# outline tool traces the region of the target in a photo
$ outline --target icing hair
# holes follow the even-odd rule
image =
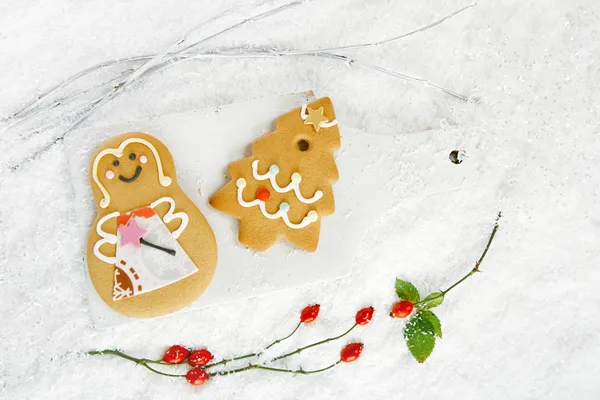
[[[92,176],[94,181],[99,188],[103,196],[99,203],[100,208],[106,208],[110,203],[111,196],[106,189],[101,183],[98,178],[98,165],[101,158],[108,154],[114,155],[118,157],[122,156],[124,148],[131,143],[139,143],[144,145],[150,149],[154,156],[157,164],[158,173],[159,177],[159,181],[162,186],[167,187],[172,183],[172,179],[164,175],[162,164],[157,150],[151,143],[144,139],[138,138],[131,138],[124,141],[115,149],[104,149],[98,154],[94,160],[92,171]]]

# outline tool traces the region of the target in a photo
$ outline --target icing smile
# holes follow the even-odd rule
[[[141,166],[137,166],[135,173],[132,177],[128,178],[124,177],[121,175],[119,175],[119,179],[124,182],[129,183],[134,182],[140,175],[142,171],[142,167]]]

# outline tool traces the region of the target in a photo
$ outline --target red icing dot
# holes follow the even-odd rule
[[[270,194],[269,190],[264,188],[261,188],[257,190],[256,194],[256,198],[264,202],[265,202],[270,198]]]

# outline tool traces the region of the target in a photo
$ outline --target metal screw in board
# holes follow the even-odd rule
[[[450,161],[455,164],[460,164],[463,162],[466,155],[465,151],[461,150],[454,150],[450,152],[449,157]]]

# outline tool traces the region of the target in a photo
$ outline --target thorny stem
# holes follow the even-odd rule
[[[291,337],[298,330],[302,323],[301,320],[293,331],[288,335],[282,338],[276,340],[269,345],[263,350],[258,353],[251,353],[241,356],[229,359],[225,359],[221,361],[206,365],[204,368],[206,369],[211,368],[215,366],[227,364],[229,362],[235,361],[247,358],[258,356],[273,346]]]
[[[170,374],[159,371],[155,369],[144,363],[141,365],[153,372],[163,376],[172,377],[184,377],[187,375],[183,374]]]
[[[222,375],[228,375],[241,372],[247,371],[253,369],[258,369],[270,371],[287,373],[296,374],[301,374],[305,375],[317,373],[325,371],[333,368],[342,362],[341,359],[336,362],[326,367],[320,369],[314,370],[304,370],[301,368],[297,370],[282,369],[278,368],[269,367],[261,365],[254,364],[250,364],[246,367],[241,368],[228,371],[221,371],[208,374],[211,376]]]
[[[230,362],[253,357],[258,356],[273,346],[289,338],[296,333],[299,328],[302,324],[302,322],[299,322],[292,332],[288,335],[280,339],[276,340],[266,347],[265,349],[258,353],[251,353],[241,356],[228,359],[224,359],[218,362],[213,363],[207,365],[202,368],[206,369],[212,368],[220,365],[225,365]],[[277,357],[272,360],[273,361],[281,359],[286,358],[292,355],[297,354],[309,348],[317,346],[331,341],[336,340],[346,335],[352,331],[358,324],[354,324],[351,328],[342,334],[338,336],[333,337],[308,345],[300,348],[294,351]],[[258,366],[255,368],[259,368]]]
[[[491,235],[489,240],[481,256],[476,263],[476,269],[478,270],[479,265],[480,265],[487,253],[493,240],[496,233],[499,227],[499,226],[498,222],[502,215],[501,212],[499,212]]]
[[[107,349],[105,350],[97,351],[95,350],[87,352],[88,355],[97,355],[112,354],[126,359],[137,363],[141,363],[142,361],[143,360],[128,355],[117,350],[113,350]]]
[[[248,358],[254,357],[258,355],[258,353],[251,353],[245,355],[228,359],[224,359],[221,361],[205,365],[202,369],[207,369],[220,365],[225,365],[230,362],[231,362]]]
[[[209,373],[210,376],[218,376],[227,375],[247,371],[253,369],[258,369],[276,372],[307,375],[322,372],[333,368],[342,362],[341,359],[336,362],[326,367],[315,370],[304,370],[301,368],[297,370],[282,369],[255,364],[250,364],[245,367],[227,371],[221,371]],[[164,376],[178,378],[185,377],[185,374],[171,374],[162,372],[150,367],[147,363],[155,361],[150,360],[135,358],[117,350],[103,350],[101,351],[89,351],[88,354],[91,355],[112,354],[126,359],[135,362],[140,365],[157,374]],[[245,358],[243,357],[239,357],[238,359]]]
[[[118,350],[106,349],[108,350],[94,351],[89,351],[87,354],[92,355],[113,354],[118,356],[140,364],[149,363],[167,365],[173,365],[160,360],[153,360],[141,358],[137,358],[126,354]]]
[[[163,373],[147,365],[151,363],[166,365],[180,365],[166,363],[162,361],[139,358],[134,357],[117,350],[106,349],[98,351],[90,351],[86,354],[93,355],[98,355],[111,354],[134,362],[160,375],[171,377],[183,377],[184,375]],[[335,363],[327,367],[317,370],[310,371],[298,370],[290,370],[274,368],[256,364],[250,364],[246,367],[227,371],[221,371],[209,374],[212,376],[219,375],[225,375],[245,371],[251,369],[260,369],[272,371],[303,374],[310,374],[324,371],[334,367],[342,361],[340,360]],[[355,324],[345,332],[337,336],[331,337],[315,343],[299,348],[292,352],[286,353],[271,360],[274,361],[289,357],[310,348],[332,341],[342,338],[351,332],[359,324]],[[230,362],[258,356],[261,353],[252,353],[241,356],[227,359],[204,366],[203,369],[209,369],[220,365],[224,365]],[[276,340],[268,346],[265,350],[277,343],[287,339],[293,335],[298,329],[301,324],[301,321],[292,332],[284,338]]]
[[[164,376],[173,377],[183,377],[186,375],[174,374],[168,374],[157,370],[149,366],[148,364],[151,363],[166,365],[171,365],[173,364],[164,363],[163,361],[143,359],[134,357],[126,354],[118,350],[114,350],[106,349],[108,350],[94,351],[90,351],[86,354],[93,355],[98,355],[111,354],[134,362],[139,365],[141,365],[146,368],[153,372]]]
[[[180,375],[175,375],[165,374],[155,370],[154,370],[146,364],[174,365],[178,365],[163,362],[162,360],[154,360],[142,358],[137,358],[126,354],[118,350],[114,350],[106,349],[108,350],[96,351],[91,351],[87,353],[91,355],[108,354],[115,355],[128,360],[132,361],[156,372],[168,376],[182,376]],[[221,361],[209,364],[203,367],[205,369],[209,369],[221,365],[225,365],[230,362],[237,361],[257,356],[274,345],[283,341],[291,337],[299,328],[302,323],[300,322],[290,334],[280,339],[276,340],[259,353],[251,353],[236,357],[221,360]]]
[[[277,357],[272,360],[273,361],[279,360],[293,355],[296,354],[300,353],[305,350],[325,343],[339,339],[343,337],[352,331],[358,324],[355,323],[351,328],[342,334],[338,336],[333,337],[314,343],[300,348],[294,351]]]
[[[459,285],[475,273],[480,272],[479,266],[480,266],[488,251],[499,227],[499,220],[501,217],[501,212],[499,212],[495,222],[495,224],[489,239],[485,248],[478,260],[477,260],[473,269],[458,281],[445,290],[440,290],[438,295],[430,298],[426,300],[422,300],[413,304],[416,306],[426,302],[429,302],[436,299],[440,297],[444,297],[447,293]]]
[[[302,321],[300,321],[292,332],[288,335],[280,339],[276,340],[266,347],[265,350],[267,350],[273,346],[289,338],[296,333],[296,332],[302,324]]]

